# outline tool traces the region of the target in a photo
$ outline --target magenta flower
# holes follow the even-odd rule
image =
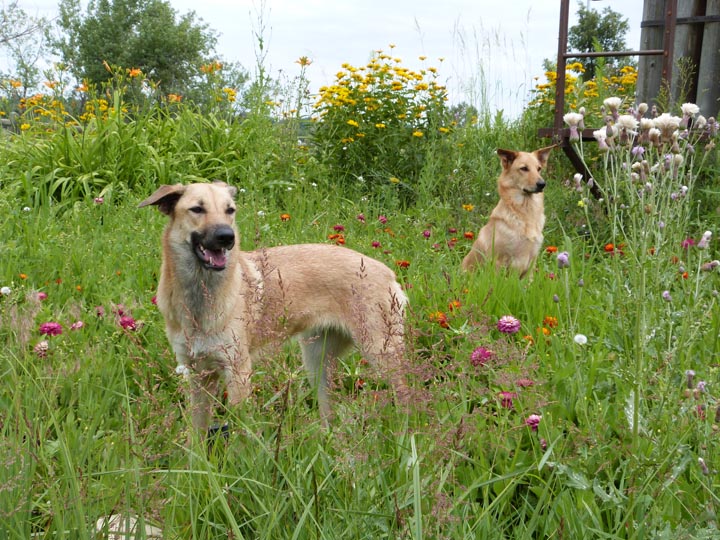
[[[387,220],[386,216],[382,215],[381,214],[378,218],[378,221],[382,224],[386,224],[388,220]]]
[[[94,202],[96,205],[100,205],[104,203],[104,198],[102,197],[96,197],[94,198]]]
[[[423,233],[422,233],[425,238],[429,238],[431,235],[431,231],[429,230],[424,230]]]
[[[70,328],[72,330],[76,330],[80,329],[84,327],[84,323],[81,321],[77,321],[71,325]]]
[[[483,346],[478,347],[471,353],[470,360],[472,366],[476,367],[485,365],[494,355],[494,353]]]
[[[500,318],[497,324],[497,327],[500,332],[507,334],[513,334],[517,333],[520,329],[521,325],[520,321],[514,317],[510,315],[505,315]]]
[[[530,414],[525,421],[526,425],[530,427],[533,431],[537,431],[538,427],[539,424],[543,416],[535,414]]]
[[[105,308],[102,306],[96,306],[95,311],[96,316],[100,318],[104,317],[105,315]]]
[[[151,303],[154,305],[157,305],[157,297],[155,294],[151,299]]]
[[[48,296],[47,293],[41,291],[36,294],[36,297],[38,301],[42,301],[46,300]]]
[[[371,245],[372,245],[372,247],[376,249],[381,247],[381,243],[378,241],[373,241]]]
[[[687,238],[681,242],[681,247],[686,250],[695,245],[695,240],[691,238]]]
[[[123,328],[127,330],[133,331],[137,329],[137,325],[135,320],[132,316],[124,315],[119,318],[119,325]]]
[[[340,224],[337,224],[333,226],[333,230],[337,232],[341,232],[345,230],[345,228],[344,226]]]
[[[508,409],[513,409],[513,399],[517,397],[517,393],[505,391],[500,391],[499,395],[501,399],[501,406]]]
[[[62,334],[62,327],[59,323],[55,322],[47,322],[40,325],[39,330],[41,334],[50,336],[54,336]]]
[[[531,387],[536,383],[532,380],[528,378],[520,378],[515,381],[515,385],[522,388]]]
[[[357,220],[363,223],[365,223],[366,220],[364,215],[365,214],[361,213],[356,216],[356,218]]]

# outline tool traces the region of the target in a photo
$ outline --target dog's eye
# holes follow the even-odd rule
[[[232,207],[228,207],[226,210],[226,214],[229,215],[233,215],[236,211],[236,209]]]
[[[205,209],[201,206],[196,206],[189,208],[189,211],[196,214],[201,214],[205,213]]]
[[[529,167],[527,166],[524,166],[520,167],[520,170],[524,172],[528,172],[529,171]]]

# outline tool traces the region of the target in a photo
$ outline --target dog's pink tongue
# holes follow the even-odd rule
[[[222,267],[226,266],[227,262],[227,257],[224,250],[206,250],[206,254],[208,262],[211,266],[218,267]]]

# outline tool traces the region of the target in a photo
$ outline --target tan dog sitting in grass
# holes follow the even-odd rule
[[[551,146],[531,152],[520,152],[500,149],[496,150],[502,165],[502,171],[498,179],[498,192],[501,200],[493,210],[486,225],[481,229],[469,252],[462,262],[462,270],[469,271],[488,261],[494,261],[496,268],[508,268],[516,270],[522,278],[531,267],[542,246],[545,220],[543,191],[546,183],[541,174],[547,163],[549,153],[556,146]]]
[[[237,404],[250,395],[254,360],[268,347],[276,346],[293,336],[300,342],[303,360],[311,382],[318,386],[318,399],[323,419],[330,414],[327,393],[327,365],[346,351],[353,343],[388,379],[401,399],[407,394],[403,367],[404,353],[404,310],[407,299],[392,270],[380,262],[347,248],[323,244],[290,245],[245,252],[239,250],[239,235],[235,220],[235,188],[223,183],[199,183],[188,185],[164,185],[138,206],[154,205],[170,218],[162,239],[162,262],[156,302],[164,317],[167,336],[176,356],[179,371],[189,377],[192,421],[196,429],[204,433],[209,426],[213,406],[217,399],[219,381],[224,378],[229,404]]]

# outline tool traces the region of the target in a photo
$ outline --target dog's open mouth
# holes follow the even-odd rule
[[[226,268],[228,257],[228,250],[224,248],[216,250],[212,250],[205,247],[202,244],[198,243],[194,245],[195,254],[206,269],[217,270],[222,270]]]

